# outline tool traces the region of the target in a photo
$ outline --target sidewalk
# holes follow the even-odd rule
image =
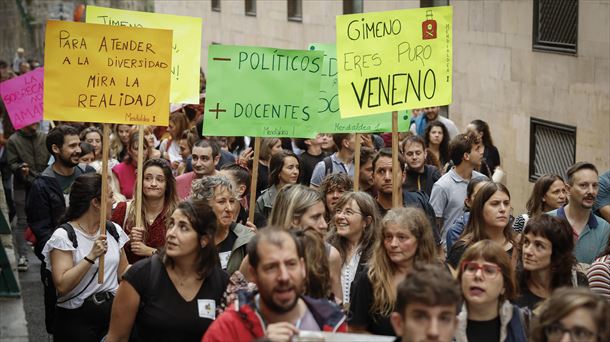
[[[20,296],[19,298],[0,298],[0,342],[25,342],[29,341],[23,300]],[[16,262],[13,248],[11,235],[1,234],[0,238],[11,264],[15,276],[20,285],[19,278],[16,266]]]

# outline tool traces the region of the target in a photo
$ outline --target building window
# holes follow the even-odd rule
[[[363,13],[363,0],[343,0],[343,14]]]
[[[219,12],[221,11],[221,7],[220,0],[212,0],[211,3],[212,12],[213,11]]]
[[[302,20],[302,0],[288,0],[287,5],[288,3],[288,20],[291,21],[296,21],[301,22]]]
[[[449,0],[420,0],[420,6],[421,8],[428,7],[447,6],[449,5]]]
[[[571,54],[576,54],[577,50],[578,3],[578,0],[534,0],[533,19],[533,49],[540,51],[548,51]]]
[[[249,16],[256,16],[256,0],[245,0],[245,14]]]
[[[529,181],[534,182],[541,176],[545,174],[552,173],[560,175],[565,178],[565,173],[568,168],[575,163],[576,149],[576,127],[564,125],[535,118],[531,118],[530,125],[530,145],[529,168]]]

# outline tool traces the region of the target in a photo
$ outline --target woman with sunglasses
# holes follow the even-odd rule
[[[390,322],[390,315],[395,307],[397,286],[413,269],[416,264],[428,264],[438,262],[436,254],[436,244],[434,240],[431,226],[424,212],[416,208],[393,208],[385,215],[381,222],[381,229],[377,230],[371,257],[366,268],[356,275],[351,287],[348,324],[351,332],[394,336],[395,332]]]
[[[471,245],[462,256],[458,273],[458,278],[464,299],[464,304],[462,310],[458,316],[458,326],[455,337],[457,342],[478,341],[523,342],[527,341],[526,326],[526,318],[523,311],[509,302],[516,297],[516,289],[513,269],[510,259],[502,246],[490,240],[482,240]]]
[[[542,301],[550,297],[553,291],[561,286],[576,287],[588,287],[587,278],[584,274],[575,270],[576,260],[573,253],[574,247],[574,239],[572,229],[567,221],[553,216],[543,214],[534,217],[528,221],[521,238],[518,258],[517,277],[519,281],[519,296],[515,303],[521,307],[526,307],[532,310]]]
[[[511,205],[510,200],[510,194],[507,188],[503,184],[499,183],[489,182],[481,187],[475,197],[470,210],[470,217],[459,240],[455,242],[451,249],[448,252],[447,261],[454,269],[458,268],[460,259],[463,253],[472,245],[477,242],[485,239],[489,239],[494,241],[503,247],[504,251],[509,255],[513,255],[513,247],[516,246],[515,234],[512,228],[510,220]],[[516,252],[514,256],[516,263]]]
[[[610,325],[608,319],[610,315],[610,304],[589,290],[580,288],[561,288],[554,292],[549,301],[542,306],[542,312],[532,323],[530,341],[535,342],[558,342],[562,341],[583,342],[604,342],[610,340]],[[565,339],[567,334],[570,339]]]

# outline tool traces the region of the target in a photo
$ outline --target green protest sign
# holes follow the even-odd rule
[[[336,45],[332,44],[324,44],[312,43],[309,47],[310,50],[324,51],[324,59],[322,76],[322,80],[320,85],[319,104],[319,119],[314,121],[319,123],[317,131],[323,133],[345,133],[358,132],[362,133],[375,132],[392,132],[392,112],[386,113],[354,117],[348,117],[340,114],[338,89],[337,84],[337,66]],[[408,131],[411,114],[411,110],[403,111],[398,112],[399,131]]]
[[[257,47],[217,45],[210,45],[208,55],[208,86],[206,90],[206,101],[203,131],[205,135],[218,136],[296,137],[308,138],[317,135],[314,122],[318,112],[318,97],[323,64],[323,52],[316,51],[287,50]]]

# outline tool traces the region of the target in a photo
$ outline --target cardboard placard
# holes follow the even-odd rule
[[[452,7],[445,6],[381,12],[365,13],[337,16],[336,23],[336,32],[339,85],[339,100],[342,117],[348,117],[451,104],[452,97]]]
[[[168,30],[122,27],[49,20],[47,24],[45,42],[44,99],[44,118],[49,120],[156,125],[166,126],[168,122],[172,32]]]
[[[182,103],[199,104],[199,81],[202,27],[202,19],[194,17],[134,11],[94,6],[87,6],[86,15],[86,22],[116,26],[124,26],[142,28],[164,29],[173,30],[170,103]]]
[[[38,68],[25,74],[5,81],[0,84],[0,94],[7,110],[9,117],[14,128],[19,129],[42,120],[43,116],[43,86],[44,72],[43,68]]]
[[[208,84],[206,91],[206,104],[203,129],[204,135],[221,136],[290,137],[300,137],[307,138],[315,136],[317,132],[313,123],[316,119],[319,89],[322,71],[323,55],[322,51],[290,50],[256,47],[217,45],[209,45]]]
[[[333,44],[322,44],[314,43],[309,46],[309,50],[318,50],[324,52],[324,62],[319,99],[320,103],[319,108],[319,113],[322,119],[318,120],[320,126],[317,130],[322,133],[349,133],[358,132],[362,133],[377,132],[392,132],[392,112],[386,113],[354,117],[347,117],[340,113],[337,82],[337,65],[336,46]],[[411,110],[404,110],[399,112],[399,131],[408,131],[411,115]]]

